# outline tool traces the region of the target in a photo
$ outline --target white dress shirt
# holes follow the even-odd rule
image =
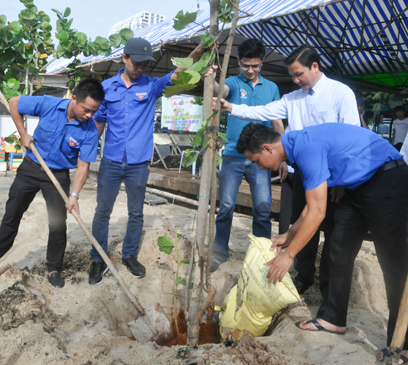
[[[345,123],[360,126],[360,121],[355,96],[352,90],[347,86],[337,81],[328,78],[322,73],[321,77],[311,90],[304,90],[300,89],[283,96],[281,100],[270,103],[264,106],[249,107],[245,105],[239,105],[233,104],[231,115],[242,119],[254,121],[271,120],[288,118],[289,131],[300,130],[306,127],[331,122]]]

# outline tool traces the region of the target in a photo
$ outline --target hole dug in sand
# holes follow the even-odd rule
[[[187,342],[187,325],[184,311],[179,311],[177,318],[177,326],[175,321],[173,318],[172,325],[172,330],[173,334],[171,338],[167,341],[159,343],[160,345],[168,347],[174,346],[178,345],[185,346]],[[211,320],[214,315],[214,311],[212,308],[207,310],[207,318],[209,319],[208,323],[200,323],[199,340],[199,345],[215,343],[220,343],[220,340],[218,332],[218,325],[215,321]]]

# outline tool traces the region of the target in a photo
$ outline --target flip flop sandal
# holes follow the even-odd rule
[[[399,360],[401,360],[404,362],[402,364],[408,363],[408,357],[405,356],[401,354]]]
[[[390,351],[389,348],[385,348],[380,351],[383,355],[383,356],[382,360],[377,360],[378,362],[382,362],[386,361],[397,353],[393,352],[395,351]],[[403,356],[402,354],[401,356]]]
[[[305,331],[309,331],[314,332],[323,331],[328,332],[334,334],[340,335],[344,335],[346,331],[342,332],[336,331],[332,331],[325,328],[316,320],[318,319],[311,319],[304,323],[306,324],[311,323],[317,328],[316,330],[308,329],[304,329],[300,327],[300,322],[297,323],[297,327]]]

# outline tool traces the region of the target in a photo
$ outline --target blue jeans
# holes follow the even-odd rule
[[[122,182],[124,181],[126,190],[128,206],[128,220],[126,232],[122,247],[122,259],[132,256],[137,256],[143,225],[143,207],[145,195],[145,191],[149,173],[147,162],[135,164],[127,164],[126,151],[122,162],[116,162],[102,157],[98,178],[97,195],[97,205],[92,226],[92,233],[105,252],[108,252],[108,242],[109,222],[111,213]],[[92,260],[103,261],[96,249],[93,246],[90,253]]]
[[[270,208],[271,202],[271,171],[259,170],[256,164],[247,159],[224,155],[221,170],[218,175],[219,183],[219,193],[220,205],[218,214],[216,220],[216,230],[214,254],[226,260],[230,257],[228,245],[237,196],[243,176],[249,184],[252,196],[253,212],[253,219],[252,228],[254,236],[271,238],[271,212]]]

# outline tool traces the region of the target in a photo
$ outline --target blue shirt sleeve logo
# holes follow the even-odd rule
[[[71,146],[77,146],[78,144],[78,143],[73,137],[69,137],[70,145]]]

